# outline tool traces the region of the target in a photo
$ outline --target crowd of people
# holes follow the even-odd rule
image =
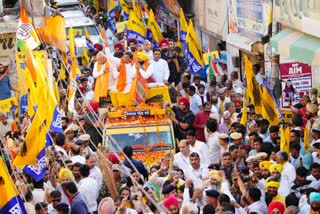
[[[25,137],[31,122],[27,110],[18,116],[14,103],[10,114],[0,113],[1,155],[23,200],[28,213],[71,214],[94,213],[109,214],[162,213],[205,214],[220,213],[297,214],[320,213],[320,122],[318,112],[320,93],[314,88],[300,99],[300,103],[294,106],[290,106],[293,114],[291,121],[285,125],[290,128],[289,136],[280,135],[280,125],[270,125],[270,121],[257,114],[254,105],[247,105],[247,124],[241,124],[245,87],[236,71],[232,72],[229,80],[225,74],[218,76],[191,74],[183,49],[171,39],[162,39],[159,48],[152,48],[150,41],[146,40],[140,45],[135,38],[126,40],[124,33],[114,34],[103,21],[103,12],[93,16],[94,9],[85,4],[83,8],[86,14],[96,20],[98,26],[106,29],[107,39],[102,43],[94,43],[94,49],[87,50],[91,61],[86,65],[82,64],[82,58],[77,59],[82,73],[76,79],[76,94],[73,106],[68,99],[68,79],[59,79],[60,109],[63,133],[51,133],[53,144],[46,149],[46,168],[44,178],[37,179],[19,169],[12,167],[12,161],[23,148]],[[104,119],[99,110],[109,92],[131,93],[137,86],[134,80],[138,76],[145,80],[148,88],[169,86],[172,103],[165,101],[162,107],[171,108],[174,113],[169,115],[174,127],[174,134],[178,142],[175,154],[168,152],[159,163],[149,166],[134,158],[134,149],[129,146],[124,147],[121,152],[126,158],[123,162],[112,146],[108,147],[101,145]],[[8,68],[1,65],[0,85],[8,84]],[[253,68],[258,84],[264,84],[260,66],[256,65]],[[61,75],[59,59],[53,58],[56,79]],[[289,138],[289,151],[281,150],[281,140],[285,137]],[[50,57],[57,55],[54,48],[49,51]],[[1,100],[11,96],[1,92]],[[135,97],[136,101],[145,101],[140,97]]]

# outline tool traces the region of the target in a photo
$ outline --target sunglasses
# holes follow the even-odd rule
[[[53,199],[50,201],[55,202],[60,202],[61,200],[61,198],[57,199]]]

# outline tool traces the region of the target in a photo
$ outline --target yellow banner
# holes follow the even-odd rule
[[[15,97],[11,97],[13,98],[10,98],[3,100],[0,101],[0,112],[7,113],[12,111],[11,108],[13,106],[17,106],[18,104],[17,98]]]
[[[212,51],[211,54],[213,60],[218,59],[220,59],[218,51]],[[208,65],[209,61],[209,54],[208,53],[204,53],[203,56],[205,65]]]
[[[128,22],[127,31],[127,39],[135,38],[140,42],[138,43],[143,43],[145,39],[146,32],[146,28],[144,24],[142,22],[135,14],[132,10],[130,13],[130,14]]]
[[[162,34],[159,26],[155,19],[155,18],[154,14],[152,10],[150,10],[149,19],[147,24],[147,28],[152,32],[152,36],[155,41],[159,44],[159,42],[163,39],[163,35]]]

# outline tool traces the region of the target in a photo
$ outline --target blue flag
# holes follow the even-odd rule
[[[54,111],[53,119],[50,127],[50,131],[56,132],[59,133],[63,133],[62,127],[61,116],[58,106],[57,105]]]
[[[117,33],[117,30],[116,25],[114,21],[114,19],[116,16],[116,8],[111,9],[108,13],[108,24],[111,30],[115,33]]]
[[[23,170],[26,173],[31,176],[37,181],[41,180],[44,177],[46,169],[45,151],[43,148],[37,156],[37,165],[36,167],[32,165],[26,165]]]

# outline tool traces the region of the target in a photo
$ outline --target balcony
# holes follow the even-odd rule
[[[320,37],[320,0],[274,0],[274,21],[279,22],[290,27],[308,34],[318,37]]]

